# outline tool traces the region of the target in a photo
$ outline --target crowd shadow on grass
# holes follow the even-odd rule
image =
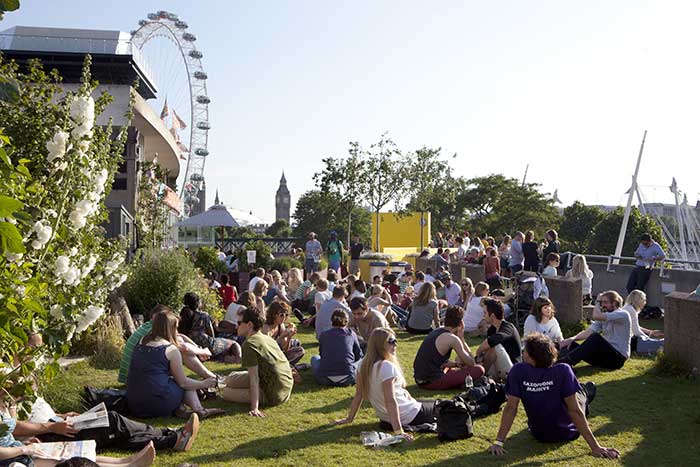
[[[359,445],[359,435],[361,431],[376,431],[378,425],[371,423],[357,424],[348,427],[324,426],[316,426],[307,430],[290,433],[283,435],[257,439],[240,444],[229,451],[202,455],[191,458],[189,462],[201,465],[208,465],[215,462],[224,462],[229,465],[245,465],[241,463],[236,464],[235,461],[248,458],[263,460],[280,457],[310,447],[316,447],[326,444],[342,443]],[[302,460],[298,465],[304,465]]]

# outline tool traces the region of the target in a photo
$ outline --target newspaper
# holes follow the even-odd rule
[[[69,459],[75,457],[82,457],[94,461],[96,460],[96,441],[92,440],[86,440],[82,441],[57,442],[49,443],[38,443],[30,445],[35,449],[32,453],[32,457],[60,461]]]
[[[109,421],[107,409],[104,403],[101,403],[80,415],[72,417],[68,417],[65,421],[71,423],[74,429],[80,431],[86,429],[105,427],[109,427]],[[59,422],[64,421],[61,417],[57,416],[53,409],[43,398],[39,397],[33,404],[31,413],[28,421],[34,423]]]
[[[361,432],[361,441],[364,446],[371,447],[375,449],[381,449],[391,445],[400,443],[404,441],[404,437],[400,435],[393,435],[381,432],[372,431],[374,432]]]

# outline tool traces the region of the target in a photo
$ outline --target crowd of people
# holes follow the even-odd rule
[[[239,293],[224,274],[216,283],[225,315],[218,323],[202,309],[201,299],[194,293],[185,294],[179,313],[161,304],[150,310],[145,321],[129,338],[124,349],[118,379],[125,384],[128,413],[137,418],[178,416],[188,421],[178,430],[154,428],[110,411],[110,427],[76,432],[68,422],[35,425],[3,414],[2,422],[11,428],[0,440],[0,466],[8,459],[32,457],[32,447],[18,442],[14,437],[38,437],[42,439],[97,439],[99,448],[111,446],[139,451],[129,458],[98,458],[98,465],[150,465],[157,449],[190,450],[197,436],[200,420],[224,414],[224,409],[204,407],[201,401],[218,393],[226,401],[247,405],[249,416],[266,417],[262,409],[288,402],[305,369],[310,369],[315,382],[322,386],[356,386],[346,418],[334,421],[339,425],[353,422],[364,400],[369,401],[383,427],[410,440],[406,427],[435,422],[435,400],[418,401],[406,390],[407,380],[397,357],[397,330],[424,337],[413,360],[413,380],[422,390],[463,390],[466,381],[505,384],[506,402],[498,434],[489,451],[496,455],[505,454],[504,444],[521,400],[534,438],[544,442],[572,440],[582,435],[594,455],[613,458],[620,454],[614,449],[600,446],[588,425],[586,415],[596,390],[592,383],[579,384],[572,368],[582,361],[609,370],[621,369],[633,351],[651,353],[663,346],[663,333],[640,327],[637,315],[647,303],[643,289],[631,289],[625,301],[616,291],[606,291],[592,299],[592,274],[583,256],[575,256],[565,276],[582,278],[584,302],[595,304],[589,328],[566,338],[557,320],[555,306],[546,296],[536,297],[521,332],[509,319],[509,299],[501,288],[500,276],[532,271],[555,276],[560,268],[557,231],[549,230],[544,244],[537,244],[531,231],[504,237],[498,246],[492,237],[435,236],[438,258],[484,264],[484,280],[473,284],[468,277],[456,282],[442,262],[418,272],[410,264],[400,273],[388,271],[364,281],[354,260],[359,257],[357,238],[352,242],[350,265],[344,277],[340,267],[346,259],[342,244],[333,233],[325,250],[334,266],[321,274],[318,258],[325,251],[313,233],[308,236],[305,270],[293,269],[285,273],[257,268]],[[319,354],[311,356],[310,365],[300,363],[306,352],[297,336],[297,326],[313,328]],[[638,251],[638,262],[648,265],[664,257],[645,235]],[[205,367],[207,359],[242,365],[240,369],[222,377]],[[644,286],[644,270],[634,275],[634,286]],[[484,338],[473,350],[465,338]],[[46,462],[36,459],[36,465],[55,465]]]

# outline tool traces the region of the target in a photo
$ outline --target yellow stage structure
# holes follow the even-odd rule
[[[394,213],[388,212],[379,214],[380,232],[380,244],[381,252],[390,254],[395,256],[418,252],[430,242],[430,236],[431,216],[429,212],[422,213],[410,213],[406,215],[400,216]],[[378,251],[376,243],[377,221],[376,215],[372,213],[372,247],[373,251]]]

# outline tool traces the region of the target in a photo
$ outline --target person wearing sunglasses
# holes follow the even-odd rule
[[[353,421],[364,400],[368,399],[381,423],[382,429],[391,429],[396,434],[404,436],[408,440],[413,440],[412,435],[403,431],[405,426],[436,422],[432,411],[436,402],[432,400],[423,402],[415,400],[406,389],[406,382],[396,354],[398,344],[394,333],[391,329],[383,328],[377,328],[371,334],[368,342],[366,354],[358,371],[355,395],[351,403],[347,417],[334,421],[335,425],[349,424]]]

